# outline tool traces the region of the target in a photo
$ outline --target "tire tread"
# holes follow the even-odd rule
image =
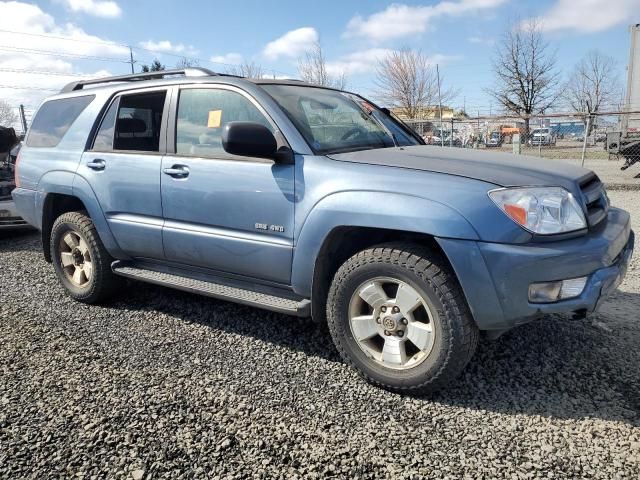
[[[61,215],[55,220],[51,232],[52,240],[50,243],[51,253],[51,257],[55,263],[57,256],[55,250],[57,247],[53,239],[56,231],[62,224],[70,224],[76,227],[84,237],[88,244],[93,258],[94,267],[93,271],[94,279],[89,290],[82,293],[76,292],[66,289],[71,297],[79,301],[90,304],[99,303],[107,299],[113,295],[118,287],[118,280],[111,270],[110,266],[113,259],[109,254],[104,246],[92,221],[85,211],[72,211]]]
[[[360,372],[366,380],[375,385],[398,392],[420,394],[432,392],[441,388],[458,376],[471,359],[477,347],[479,332],[470,312],[464,295],[455,275],[442,255],[427,247],[405,242],[398,242],[373,247],[359,252],[346,261],[338,270],[334,277],[327,300],[327,317],[328,325],[338,351],[345,362]],[[341,286],[346,282],[346,278],[357,269],[370,263],[394,264],[409,270],[432,288],[438,296],[444,308],[443,322],[447,322],[452,334],[448,335],[449,344],[446,357],[436,372],[420,384],[400,387],[387,384],[358,369],[351,358],[336,328],[338,306],[337,304]]]

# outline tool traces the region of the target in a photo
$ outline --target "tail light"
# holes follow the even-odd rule
[[[21,148],[16,157],[16,158],[14,166],[14,181],[16,188],[20,187],[18,168],[20,159],[21,157],[22,152]]]

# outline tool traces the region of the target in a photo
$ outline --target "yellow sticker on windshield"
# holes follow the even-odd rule
[[[214,111],[209,111],[208,116],[208,120],[207,127],[210,128],[219,128],[221,124],[221,118],[222,110],[212,110]]]

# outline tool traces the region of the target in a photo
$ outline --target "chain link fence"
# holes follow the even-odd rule
[[[640,112],[620,111],[587,115],[579,112],[530,117],[526,119],[499,115],[489,116],[418,120],[404,120],[429,144],[455,148],[469,148],[566,161],[593,169],[601,176],[610,177],[614,183],[627,182],[631,178],[640,178]],[[635,167],[625,177],[621,173],[638,163]]]

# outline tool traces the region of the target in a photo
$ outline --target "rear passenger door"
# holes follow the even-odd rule
[[[77,172],[87,179],[96,195],[112,232],[121,249],[132,257],[164,258],[162,242],[162,211],[160,189],[160,169],[165,143],[164,139],[166,112],[169,103],[167,89],[148,89],[116,96],[112,101],[101,122],[91,148],[84,153]]]
[[[234,121],[247,121],[261,123],[275,133],[281,146],[284,140],[276,125],[258,103],[245,92],[235,87],[219,85],[215,86],[188,86],[180,88],[179,94],[173,103],[170,123],[176,124],[168,130],[167,155],[163,159],[161,180],[163,213],[165,220],[163,238],[166,258],[170,261],[288,285],[290,280],[293,234],[294,204],[294,165],[277,163],[272,160],[228,154],[222,147],[221,134],[226,123]]]

